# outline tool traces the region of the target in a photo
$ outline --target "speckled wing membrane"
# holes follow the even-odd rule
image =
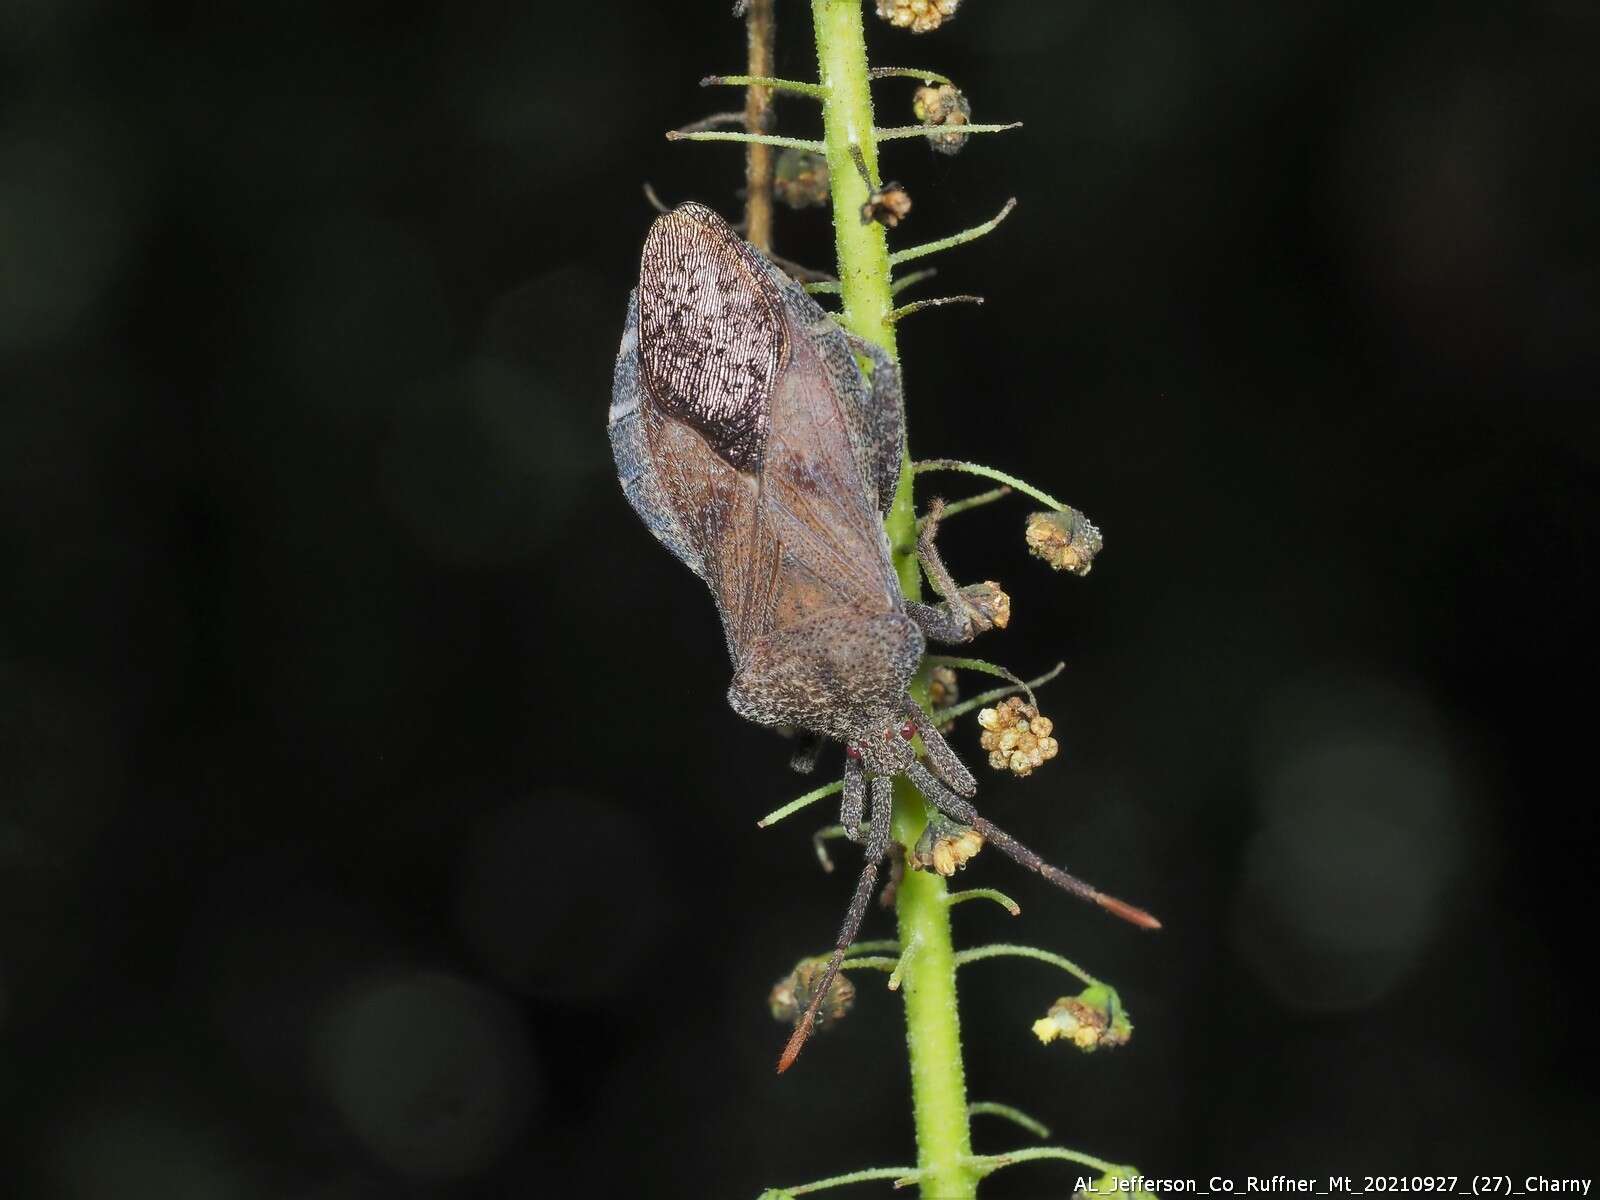
[[[647,389],[663,411],[695,427],[724,459],[738,470],[759,471],[765,453],[772,386],[788,355],[781,297],[761,263],[721,219],[704,206],[687,202],[654,223],[645,244],[639,290],[640,358]]]

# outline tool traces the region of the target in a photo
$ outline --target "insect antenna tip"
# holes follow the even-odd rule
[[[778,1075],[786,1072],[797,1059],[812,1030],[813,1016],[809,1011],[793,1032],[781,1055],[776,1068]]]
[[[1158,918],[1142,909],[1107,895],[1096,893],[1095,903],[1110,913],[1142,928],[1153,930],[1162,929],[1162,924]]]

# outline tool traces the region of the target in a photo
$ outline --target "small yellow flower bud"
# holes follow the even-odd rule
[[[990,766],[998,770],[1009,770],[1019,777],[1025,777],[1059,753],[1059,742],[1048,735],[1054,728],[1052,720],[1038,714],[1037,709],[1017,697],[1010,697],[996,707],[980,710],[978,721],[981,729],[980,746],[989,753]]]

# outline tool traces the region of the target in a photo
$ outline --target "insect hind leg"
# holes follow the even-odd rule
[[[814,1028],[817,1012],[831,987],[849,948],[854,942],[876,884],[881,861],[886,855],[890,836],[892,805],[892,777],[878,776],[871,779],[872,811],[862,871],[837,938],[836,946],[809,1005],[786,1045],[777,1066],[778,1073],[786,1071],[795,1061]]]

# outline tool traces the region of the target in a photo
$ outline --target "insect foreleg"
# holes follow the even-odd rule
[[[854,942],[876,883],[880,864],[887,851],[891,829],[892,799],[892,777],[879,775],[871,780],[872,812],[862,872],[840,930],[836,946],[812,999],[780,1057],[777,1069],[780,1074],[793,1064],[814,1027],[816,1014],[831,987],[849,946]]]
[[[982,584],[963,589],[956,584],[938,552],[935,541],[944,505],[937,497],[931,502],[926,516],[922,519],[918,542],[918,556],[930,584],[945,603],[935,606],[907,602],[906,612],[919,626],[928,639],[949,643],[966,643],[979,633],[997,626],[1003,628],[1009,621],[1009,598],[994,585]]]

